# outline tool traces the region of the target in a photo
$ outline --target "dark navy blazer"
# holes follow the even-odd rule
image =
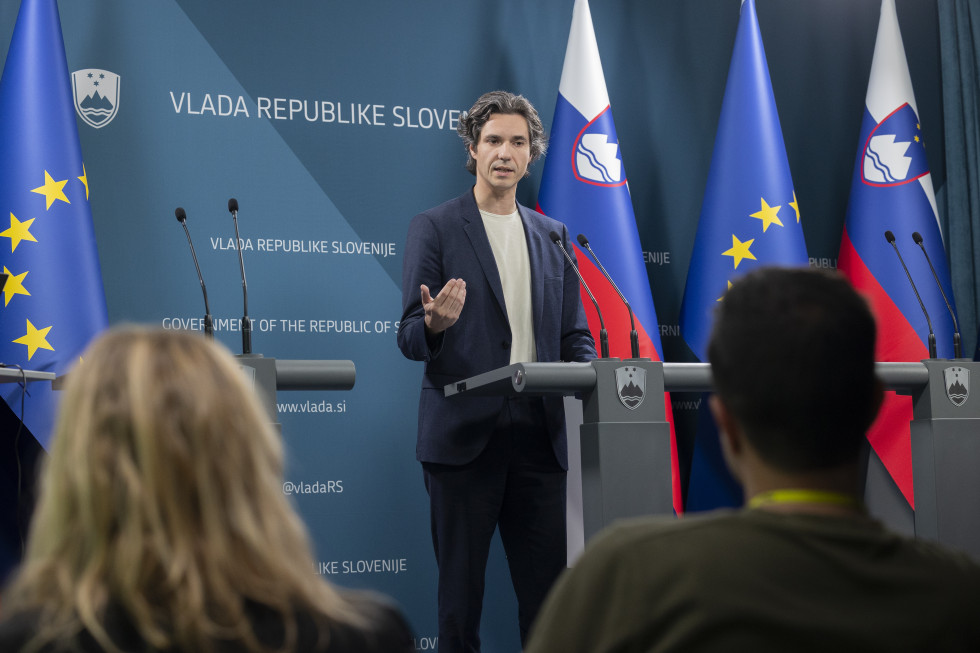
[[[444,385],[510,364],[511,335],[499,272],[472,190],[461,196],[416,216],[411,222],[405,246],[403,264],[403,311],[397,338],[400,349],[408,359],[425,361],[418,415],[417,459],[424,462],[460,465],[472,461],[486,445],[506,399],[501,397],[444,396]],[[596,358],[595,347],[580,300],[578,277],[549,235],[552,230],[560,235],[568,252],[575,257],[564,224],[518,204],[525,232],[530,264],[531,296],[536,351],[539,362],[586,361]],[[433,298],[452,277],[466,281],[466,300],[458,321],[441,334],[431,348],[426,340],[419,285],[427,285]],[[567,447],[562,397],[544,398],[551,443],[560,466],[567,470]]]

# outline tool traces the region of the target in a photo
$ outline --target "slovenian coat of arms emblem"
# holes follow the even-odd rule
[[[71,76],[75,108],[82,120],[94,128],[102,128],[111,122],[118,112],[120,89],[120,76],[109,71],[98,69],[84,69],[73,72]]]
[[[943,373],[947,396],[954,405],[958,407],[963,405],[966,401],[969,395],[969,370],[962,367],[948,367],[943,370]]]
[[[645,394],[645,388],[646,370],[635,366],[626,366],[615,369],[615,374],[618,396],[622,404],[628,409],[633,410],[637,408],[643,401]]]

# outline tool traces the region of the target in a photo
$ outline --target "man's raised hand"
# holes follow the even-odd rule
[[[440,333],[454,324],[457,320],[465,303],[466,285],[462,279],[450,279],[434,299],[430,295],[429,289],[424,283],[420,286],[422,303],[425,314],[425,321],[426,331],[433,335]]]

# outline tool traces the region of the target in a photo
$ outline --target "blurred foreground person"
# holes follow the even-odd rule
[[[414,651],[411,635],[399,611],[375,596],[337,591],[316,575],[305,527],[282,492],[283,448],[238,365],[226,350],[196,334],[126,327],[108,332],[93,344],[68,378],[24,560],[3,598],[0,652],[145,652],[311,651],[327,653]]]
[[[868,515],[860,500],[860,454],[865,432],[877,413],[883,390],[874,372],[875,322],[866,303],[839,274],[813,270],[767,268],[737,280],[720,303],[708,351],[716,392],[710,403],[727,463],[749,499],[744,508],[682,518],[644,518],[615,525],[590,544],[580,561],[560,579],[537,620],[527,653],[610,653],[678,651],[816,651],[980,651],[980,566],[931,542],[908,539],[890,532]]]

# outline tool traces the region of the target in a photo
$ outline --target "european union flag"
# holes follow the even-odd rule
[[[107,325],[107,311],[89,203],[89,180],[81,154],[72,93],[56,0],[23,0],[0,81],[0,264],[9,278],[3,290],[0,323],[0,362],[28,369],[64,374],[93,336]],[[26,390],[17,383],[0,384],[4,404],[0,409],[5,417],[20,416],[22,403],[26,437],[46,448],[52,428],[57,398],[49,382],[34,382]],[[1,437],[12,440],[16,430],[7,428]]]
[[[808,265],[808,261],[798,205],[789,168],[756,12],[754,0],[745,0],[742,8],[694,247],[681,308],[680,325],[685,341],[700,360],[706,360],[714,309],[734,279],[761,265]],[[688,492],[687,510],[739,504],[741,497],[732,495],[733,482],[729,479],[718,450],[716,433],[703,437],[699,427]],[[702,502],[702,483],[714,487]]]

